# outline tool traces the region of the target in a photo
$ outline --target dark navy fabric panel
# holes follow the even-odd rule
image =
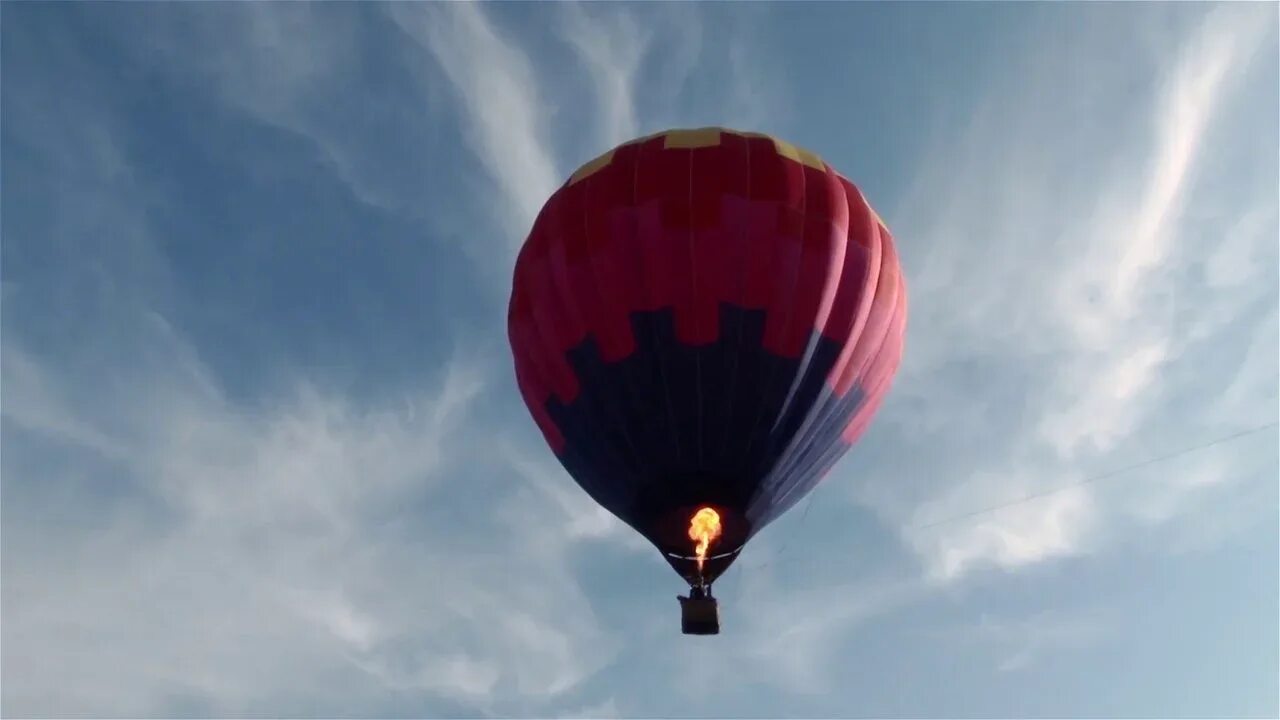
[[[843,438],[843,432],[866,400],[866,396],[860,387],[855,386],[842,398],[836,396],[830,388],[824,387],[820,398],[810,409],[810,414],[794,437],[793,444],[780,454],[779,461],[769,476],[761,482],[760,488],[746,514],[753,522],[762,527],[775,520],[807,495],[821,481],[822,477],[850,448]]]
[[[765,311],[722,306],[718,341],[702,346],[688,346],[676,340],[673,311],[638,312],[630,315],[638,348],[629,358],[605,364],[591,338],[569,351],[568,359],[582,387],[577,399],[566,405],[552,397],[546,409],[567,440],[560,458],[566,469],[594,499],[662,548],[656,525],[670,512],[689,505],[718,504],[734,510],[749,523],[748,537],[776,518],[816,484],[826,460],[847,450],[841,434],[863,399],[856,387],[844,398],[836,398],[826,381],[841,346],[814,332],[802,357],[784,359],[762,348]]]

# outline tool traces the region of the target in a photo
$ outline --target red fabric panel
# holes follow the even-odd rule
[[[636,344],[629,318],[630,309],[635,307],[640,289],[635,262],[631,257],[636,251],[635,234],[630,208],[634,205],[634,176],[635,146],[616,151],[610,164],[582,182],[587,254],[594,293],[591,297],[594,310],[590,325],[605,361],[621,360],[634,352]]]
[[[882,251],[882,260],[874,297],[865,326],[855,342],[853,351],[836,385],[836,393],[843,397],[855,383],[861,384],[874,356],[879,350],[888,332],[892,317],[893,307],[897,300],[900,278],[896,255],[891,240],[883,228],[879,228]]]
[[[884,399],[887,395],[901,360],[904,348],[904,336],[907,317],[907,303],[905,285],[900,282],[894,310],[887,337],[865,380],[865,387],[869,388],[868,400],[853,417],[842,435],[842,439],[847,443],[852,444],[856,442],[870,425]]]
[[[877,224],[871,211],[854,185],[840,176],[838,180],[843,195],[847,226],[846,247],[840,285],[827,322],[823,329],[825,336],[844,342],[843,351],[829,373],[828,381],[839,397],[843,397],[850,386],[839,381],[846,374],[864,331],[876,294],[882,263],[882,244]]]

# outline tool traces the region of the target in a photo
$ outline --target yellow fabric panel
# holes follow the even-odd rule
[[[750,132],[739,133],[744,137],[757,138],[764,138],[771,141],[779,155],[810,167],[820,170],[825,170],[826,166],[820,156],[813,152],[797,146],[773,136],[764,133]]]
[[[659,137],[663,137],[663,149],[686,149],[716,146],[720,144],[722,133],[731,133],[750,138],[762,138],[770,140],[773,144],[777,153],[781,156],[815,169],[825,171],[826,167],[820,156],[813,152],[767,134],[755,132],[740,132],[721,127],[705,127],[692,129],[675,129],[654,133],[627,141],[618,147],[642,143]],[[569,184],[578,182],[605,167],[612,161],[616,148],[601,155],[580,167],[571,177]]]
[[[664,141],[664,149],[684,149],[717,146],[720,142],[722,129],[713,127],[708,128],[673,130],[666,133]]]
[[[615,151],[611,150],[588,162],[582,166],[571,176],[569,184],[573,184],[587,177],[605,167],[611,162]]]

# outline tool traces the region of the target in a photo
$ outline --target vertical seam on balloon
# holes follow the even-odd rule
[[[748,480],[747,476],[752,474],[758,469],[752,461],[751,449],[754,441],[755,422],[748,427],[740,449],[744,462],[742,466],[742,476],[735,479],[735,488],[743,486]],[[753,268],[753,256],[749,253],[744,257],[743,274],[743,292],[741,298],[743,311],[748,313],[746,292],[749,285]],[[749,184],[747,191],[748,221],[752,220],[750,214],[756,210],[756,198],[752,188]],[[755,417],[758,418],[761,412],[764,388],[758,386],[752,395],[757,402]],[[765,306],[761,311],[762,317],[759,342],[763,345],[764,339],[764,330],[767,325],[768,315],[768,303],[766,299]],[[771,250],[766,237],[765,242],[759,243],[752,242],[748,250],[753,253]],[[756,232],[754,239],[764,239],[763,233]],[[749,154],[752,152],[750,138],[748,138]],[[751,405],[747,404],[744,410]],[[753,234],[748,232],[748,237]]]
[[[882,369],[886,353],[892,354],[900,351],[901,347],[898,343],[891,343],[890,338],[894,336],[897,331],[905,332],[906,296],[905,285],[903,281],[900,264],[895,263],[895,267],[898,278],[895,287],[894,301],[884,334],[874,355],[867,365],[864,375],[870,375],[873,370]],[[895,373],[886,373],[883,377],[877,378],[876,383],[867,393],[878,392],[885,389],[886,383],[891,383]],[[851,422],[856,419],[856,415],[849,421]],[[893,362],[900,362],[900,358]]]
[[[878,363],[889,363],[890,365],[865,394],[867,398],[867,405],[854,414],[842,430],[842,437],[844,446],[850,449],[870,426],[893,385],[897,368],[900,364],[904,347],[907,304],[905,284],[901,279],[901,269],[893,313],[882,347],[876,358]],[[848,436],[848,431],[856,425],[857,429],[852,438]],[[886,352],[890,354],[889,360],[883,357]]]
[[[813,358],[822,337],[821,331],[811,320],[809,324],[813,326],[801,355],[796,374],[774,422],[774,428],[770,431],[776,430],[791,410],[796,397],[812,369]],[[800,263],[797,272],[796,287],[801,283],[804,257],[809,248],[803,239],[806,233],[809,209],[806,200],[806,209],[802,218]],[[835,270],[839,274],[843,274],[843,263]],[[784,450],[779,465],[786,460],[786,450]],[[788,449],[793,445],[794,436],[788,443]],[[815,310],[821,307],[821,295]],[[792,321],[796,311],[793,306],[792,313]],[[824,183],[828,180],[824,170]],[[836,277],[836,283],[838,287],[840,277]],[[808,191],[806,186],[806,198]]]
[[[860,425],[856,435],[861,436],[869,427],[874,417],[874,413],[878,409],[890,390],[894,380],[893,373],[887,373],[882,377],[878,378],[875,383],[866,393],[867,402],[851,417],[849,422],[842,430],[842,438],[856,424]],[[852,448],[854,442],[845,438],[842,443],[848,448]],[[887,352],[897,352],[897,349],[886,345]],[[858,413],[863,413],[860,417]],[[895,364],[899,361],[895,360]]]
[[[651,478],[643,472],[645,453],[651,449],[652,437],[646,428],[629,425],[640,406],[639,399],[644,393],[636,384],[636,367],[634,363],[641,360],[645,348],[652,344],[641,341],[643,337],[652,338],[650,334],[637,333],[633,318],[638,309],[623,302],[621,306],[622,320],[630,331],[635,346],[632,355],[622,360],[621,370],[625,413],[624,421],[630,429],[639,432],[639,436],[631,438],[636,454],[635,473],[631,491],[638,492],[650,484]],[[632,180],[629,186],[630,204],[620,213],[624,235],[620,238],[613,238],[618,257],[625,257],[632,252],[640,266],[631,268],[635,277],[644,278],[643,249],[639,247],[639,237],[637,217],[635,211],[637,204],[638,146],[635,151],[625,156],[632,159],[630,171]],[[643,285],[637,284],[635,288],[640,292],[644,291]],[[620,163],[619,156],[615,154],[613,164]],[[623,168],[619,173],[622,178],[627,169]],[[640,302],[640,298],[627,298]],[[629,502],[636,502],[633,496]]]
[[[801,164],[800,181],[800,214],[801,236],[798,241],[799,245],[799,258],[795,264],[795,271],[790,278],[789,293],[783,294],[793,294],[800,279],[800,266],[803,259],[803,228],[806,219],[807,205],[807,181]],[[770,486],[776,466],[776,457],[774,462],[769,468],[748,505],[749,510],[765,488]],[[784,318],[780,332],[784,343],[795,311],[794,303],[788,302],[783,305]],[[764,417],[764,393],[761,393],[761,401],[757,409],[757,414],[748,443],[754,442],[756,431]],[[765,386],[766,392],[770,392],[779,379],[780,365],[774,365]],[[764,438],[766,452],[772,446],[776,421],[776,416],[770,424],[770,429]],[[798,365],[796,371],[799,375],[804,369]],[[779,289],[775,284],[775,297]],[[766,315],[766,329],[769,320]],[[803,364],[803,356],[798,362]],[[752,513],[748,511],[748,517],[752,517]],[[766,340],[762,336],[762,344]]]
[[[725,421],[723,439],[720,448],[722,456],[728,452],[728,448],[732,424],[730,420],[733,410],[745,332],[743,315],[747,311],[743,300],[745,296],[747,277],[750,264],[751,238],[745,219],[739,219],[737,241],[742,248],[737,276],[737,291],[734,296],[738,301],[738,315],[736,322],[735,352],[730,353],[730,381],[727,385],[727,401],[724,416]],[[746,196],[743,200],[745,205],[749,208],[751,181],[751,143],[744,137],[742,142],[745,158],[745,180]],[[720,198],[722,207],[728,192],[722,192]],[[724,303],[718,303],[716,311],[720,315]]]
[[[834,392],[829,391],[824,378],[819,394],[824,400],[816,407],[810,407],[781,454],[775,469],[781,477],[791,474],[801,465],[801,460],[815,443],[817,434],[814,429],[824,427],[822,420],[826,419],[835,397]],[[784,404],[779,420],[790,408],[800,387],[813,371],[812,358],[825,337],[823,329],[815,327],[811,334],[805,354],[811,364],[804,368],[794,384],[792,393]],[[824,172],[824,182],[834,184],[840,195],[841,201],[845,201],[843,185],[833,178],[833,172],[828,167]],[[844,279],[845,261],[837,268],[836,293],[840,292],[840,284]],[[846,229],[844,241],[847,255],[848,233]],[[823,370],[824,375],[829,372],[828,368]]]
[[[619,408],[605,400],[595,403],[597,408],[602,409],[614,426],[618,428],[629,455],[627,464],[638,467],[638,453],[628,431],[627,423],[622,421]],[[600,175],[584,178],[581,185],[582,201],[582,214],[581,218],[584,242],[589,244],[591,239],[589,222],[590,206],[590,190],[598,183]],[[603,295],[599,290],[595,262],[595,253],[587,253],[587,278],[592,290],[597,297],[585,298],[587,302],[599,302]],[[593,338],[597,360],[600,356],[600,338],[596,336],[595,329],[587,324],[588,337]],[[596,384],[602,380],[598,374],[599,368],[597,363],[587,363],[591,366],[588,372]],[[574,288],[570,287],[566,289],[571,295]],[[584,299],[578,298],[580,302]]]
[[[844,441],[843,435],[849,424],[868,403],[875,402],[876,395],[882,388],[885,380],[881,380],[874,388],[864,388],[859,382],[850,388],[850,392],[856,392],[860,395],[858,403],[851,409],[848,417],[841,420],[839,429],[842,436],[831,447],[812,462],[802,467],[804,474],[813,474],[819,479],[821,474],[814,474],[814,470],[821,467],[831,460],[837,460],[850,450],[850,444]],[[873,367],[886,348],[886,341],[892,332],[894,315],[898,310],[898,303],[903,294],[900,283],[895,288],[888,320],[885,324],[883,332],[876,341],[875,349],[859,372],[859,378]],[[785,502],[795,491],[798,487],[774,499],[773,505],[775,516],[781,513],[776,510],[785,507]],[[889,264],[889,271],[901,275],[895,254],[893,263]],[[876,232],[881,235],[882,243],[888,244],[877,223]]]
[[[683,449],[680,439],[680,434],[669,382],[667,376],[667,363],[672,346],[678,344],[677,333],[677,307],[676,302],[677,296],[673,295],[671,299],[672,305],[666,309],[670,316],[671,343],[663,346],[655,345],[659,374],[662,382],[663,392],[668,414],[668,425],[675,450],[675,460],[678,467],[683,467],[684,461]],[[666,244],[668,240],[666,227],[662,226],[660,221],[659,234],[660,241]],[[668,273],[672,272],[672,267],[665,267],[660,270]],[[670,261],[670,253],[664,252],[661,256]],[[657,151],[660,155],[668,151],[664,148]],[[661,209],[659,209],[659,218],[661,218]]]
[[[864,310],[860,307],[856,316],[861,322],[855,323],[856,337],[851,336],[850,341],[853,352],[846,360],[836,381],[837,388],[848,371],[864,335],[871,321],[871,315],[874,310],[876,299],[880,292],[880,285],[888,280],[883,270],[891,264],[896,264],[897,260],[889,239],[879,231],[881,227],[876,213],[859,188],[850,182],[856,201],[868,211],[870,239],[880,251],[880,263],[875,272],[875,283],[863,300]],[[869,355],[861,367],[852,368],[853,376],[859,374],[870,359]]]
[[[687,248],[689,256],[690,270],[689,286],[691,294],[691,302],[687,310],[692,313],[692,321],[700,320],[699,313],[700,298],[698,286],[698,271],[693,216],[694,208],[693,173],[695,151],[691,148],[688,152],[688,169],[687,173],[688,193],[688,209]],[[696,430],[696,460],[698,471],[702,471],[704,463],[703,433],[702,382],[701,374],[702,368],[702,351],[696,344],[690,348],[694,358],[694,363]]]
[[[551,417],[546,405],[555,395],[540,357],[542,351],[538,340],[530,337],[530,333],[536,336],[538,332],[536,319],[530,309],[523,318],[513,312],[518,304],[519,296],[527,295],[527,287],[522,283],[517,287],[513,276],[513,285],[514,290],[509,306],[508,334],[512,346],[516,351],[515,367],[518,385],[522,375],[533,380],[543,391],[543,395],[534,399],[541,412],[547,415],[547,420],[561,437],[562,445],[557,454],[567,446],[567,439],[563,428]],[[517,274],[523,266],[517,265]]]
[[[859,290],[858,305],[850,315],[850,326],[836,335],[845,339],[840,352],[834,363],[839,364],[839,357],[846,352],[852,352],[861,338],[862,329],[865,325],[869,309],[874,301],[876,282],[881,271],[881,264],[868,266],[867,277],[858,279],[864,284]],[[845,398],[836,393],[833,385],[823,390],[827,393],[825,400],[806,421],[811,427],[822,428],[830,427],[834,415],[843,409]],[[806,447],[800,450],[788,465],[788,472],[799,472],[810,467],[814,460],[814,451],[822,458],[829,448],[817,448],[817,434],[810,431],[813,436]],[[861,200],[850,195],[840,177],[832,170],[836,186],[847,208],[852,202]],[[848,246],[855,230],[850,212],[850,226],[846,230],[846,260],[848,256]],[[873,242],[878,251],[881,244],[878,230],[873,222],[872,229]],[[856,406],[848,412],[849,418],[858,410]],[[838,422],[842,432],[847,419]],[[874,217],[866,205],[868,219]],[[877,252],[872,252],[871,257],[881,257]]]
[[[829,450],[805,468],[809,469],[816,468],[838,459],[850,449],[851,445],[843,440],[843,435],[848,426],[867,405],[876,401],[877,394],[882,390],[883,381],[872,387],[865,387],[859,382],[850,388],[850,393],[858,393],[859,400],[850,410],[849,415],[839,421],[841,437]],[[898,304],[902,296],[902,289],[900,283],[895,288],[888,320],[885,324],[882,334],[872,340],[876,345],[867,362],[859,373],[860,378],[874,366],[888,346],[887,341],[894,329],[894,314],[898,312]],[[890,272],[901,274],[896,262],[889,264]]]
[[[552,211],[550,230],[546,230],[545,260],[548,270],[546,276],[550,285],[550,295],[563,310],[572,315],[576,315],[583,331],[583,339],[580,344],[589,342],[593,337],[589,326],[579,307],[568,274],[568,249],[564,232],[555,232],[567,227],[571,220],[565,216],[564,196],[560,196],[561,201],[550,205]],[[579,435],[580,441],[576,444],[575,451],[593,460],[594,466],[606,468],[616,465],[616,458],[609,460],[616,450],[599,428],[588,422],[575,422],[578,433],[585,433],[585,438]],[[570,359],[573,348],[561,348],[553,342],[553,349],[574,374],[579,390],[574,403],[566,403],[566,407],[576,405],[584,411],[578,416],[588,418],[602,413],[600,400],[587,390],[586,377],[580,376]],[[605,497],[616,491],[601,486],[598,478],[594,477],[587,484]],[[555,270],[556,264],[555,256],[557,252],[564,254],[564,278],[559,277]],[[568,437],[568,428],[562,428],[562,432]]]
[[[616,247],[616,257],[625,257],[624,248],[634,252],[639,256],[641,251],[637,246],[639,236],[635,212],[639,148],[624,157],[632,158],[632,168],[630,188],[631,202],[623,214],[626,235],[621,238],[611,238]],[[633,415],[633,411],[639,408],[639,398],[643,392],[636,384],[634,365],[628,365],[622,371],[626,416],[624,420],[629,423]],[[643,350],[643,345],[638,337],[632,319],[635,308],[622,303],[622,321],[631,333],[635,347],[630,357],[623,360],[622,363],[630,363],[639,357]],[[640,438],[632,440],[636,455],[636,464],[635,471],[639,473],[644,463],[644,453],[648,448],[650,437],[646,430],[641,430]],[[637,486],[643,486],[650,479],[636,474],[642,480]],[[619,163],[619,155],[615,153],[613,163]],[[626,177],[621,172],[619,177]],[[643,268],[640,272],[643,278]]]
[[[880,240],[882,247],[882,267],[888,267],[890,273],[894,275],[895,286],[883,333],[879,338],[872,338],[875,343],[873,352],[869,353],[866,359],[853,376],[856,384],[873,365],[893,324],[893,315],[897,310],[897,304],[902,293],[900,262],[891,239],[882,230],[880,225],[876,222],[875,231]],[[891,258],[885,258],[886,254]],[[893,262],[885,262],[889,259]]]
[[[535,308],[535,302],[531,290],[526,283],[524,290],[530,297],[528,302],[529,308],[528,318],[532,328],[531,339],[536,341],[536,347],[543,359],[544,381],[550,392],[547,402],[554,398],[558,398],[557,387],[559,383],[557,371],[555,367],[556,362],[555,353],[559,351],[553,329],[546,327],[539,320],[539,315]],[[546,263],[550,261],[546,258],[547,252],[546,247],[538,247],[543,251],[541,257],[531,257],[530,262],[540,261]],[[545,300],[556,304],[553,291],[551,298]],[[533,226],[537,228],[538,219]]]
[[[651,341],[650,351],[656,364],[659,379],[662,389],[662,396],[667,412],[667,426],[672,445],[675,449],[675,458],[678,464],[682,457],[679,435],[675,421],[675,416],[665,369],[665,352],[656,340],[656,330],[650,321],[645,324]],[[637,209],[636,223],[639,219],[638,178],[644,143],[637,150],[635,172],[636,181],[632,185],[633,205]],[[654,302],[653,289],[648,282],[649,273],[641,274],[645,281],[645,289],[655,310],[660,314],[664,309]],[[672,330],[674,334],[675,308],[666,308],[671,314]],[[657,268],[657,272],[670,272],[670,268]],[[640,233],[637,232],[637,242],[641,242]],[[661,233],[666,228],[659,228]],[[644,257],[643,250],[639,256]]]

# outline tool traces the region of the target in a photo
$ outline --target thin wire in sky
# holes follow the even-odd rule
[[[910,529],[927,529],[978,516],[1016,506],[1089,484],[1109,479],[1155,464],[1167,461],[1239,439],[1280,425],[1280,421],[1273,421],[1266,424],[1254,427],[1164,455],[1148,459],[1099,474],[1081,480],[1029,495],[1007,502],[940,519],[926,524],[910,526]]]
[[[998,504],[939,519],[926,524],[908,526],[908,529],[924,530],[1006,509],[1054,495],[1078,487],[1114,478],[1145,467],[1167,461],[1224,444],[1280,426],[1280,421],[1273,421],[1169,453],[1117,468],[1067,484]],[[782,555],[789,543],[785,543],[772,557],[753,569],[758,570],[767,566]]]

